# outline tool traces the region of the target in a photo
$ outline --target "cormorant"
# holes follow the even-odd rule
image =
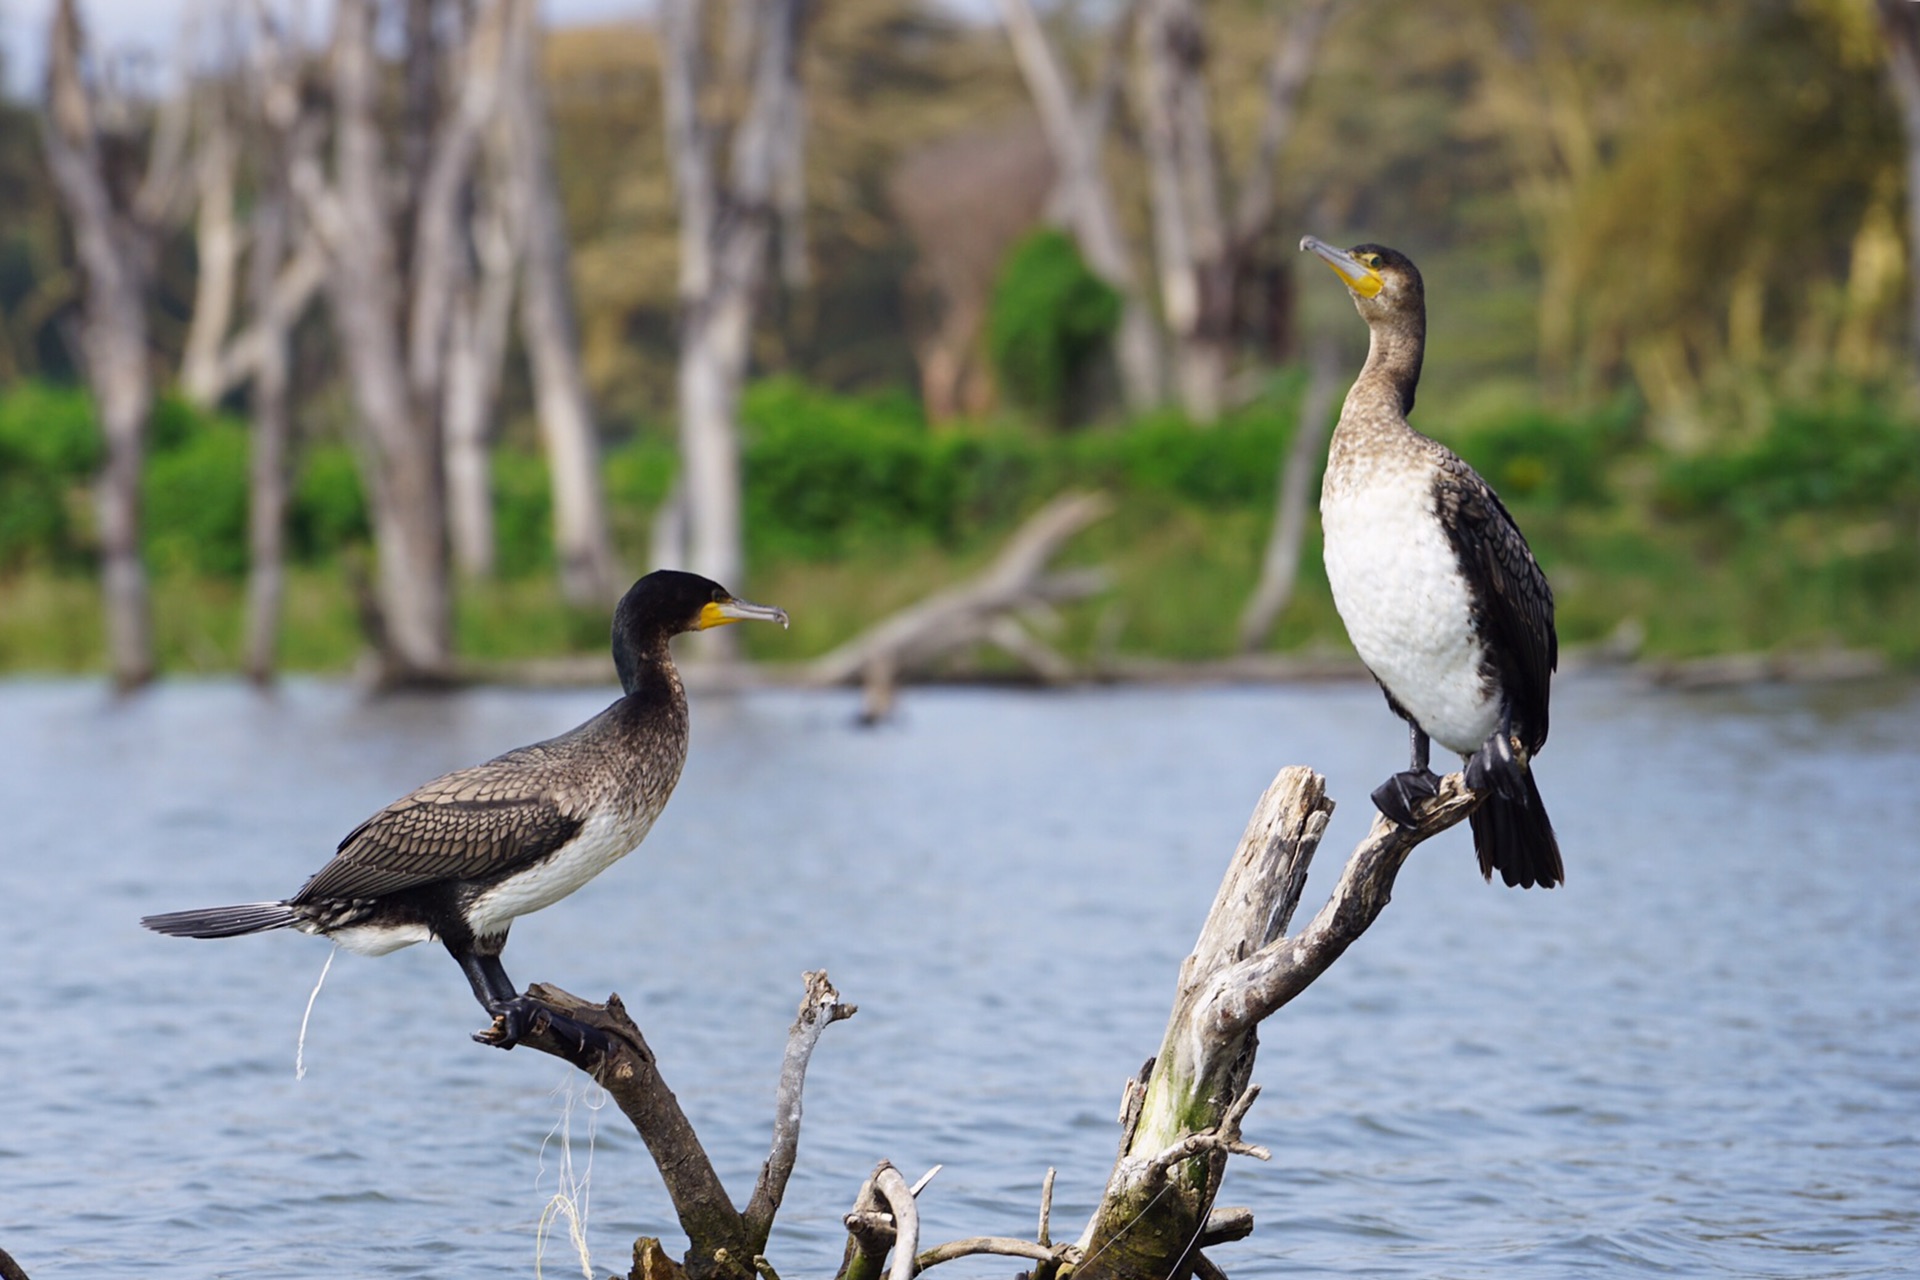
[[[748,620],[789,622],[783,610],[740,601],[712,580],[682,571],[648,573],[628,590],[613,614],[612,654],[625,696],[574,730],[431,781],[368,818],[342,840],[334,857],[290,899],[148,916],[143,926],[174,937],[221,938],[287,927],[327,937],[357,953],[377,955],[437,937],[459,964],[481,1005],[499,1020],[496,1030],[475,1037],[510,1049],[542,1013],[586,1044],[585,1029],[517,991],[499,960],[513,919],[563,899],[639,845],[668,801],[687,757],[689,728],[685,693],[668,648],[673,635]]]
[[[1411,765],[1372,793],[1380,812],[1410,828],[1413,807],[1436,793],[1438,780],[1428,767],[1430,737],[1465,757],[1468,786],[1492,792],[1470,818],[1480,867],[1489,881],[1497,868],[1507,886],[1552,887],[1565,879],[1560,852],[1529,764],[1548,738],[1550,678],[1558,662],[1552,591],[1519,529],[1493,489],[1458,456],[1408,425],[1423,359],[1426,328],[1423,280],[1413,263],[1398,251],[1370,243],[1343,251],[1308,235],[1300,242],[1341,276],[1371,332],[1368,357],[1345,402],[1332,440],[1321,500],[1326,569],[1338,611],[1360,656],[1380,684],[1392,709],[1411,725]]]

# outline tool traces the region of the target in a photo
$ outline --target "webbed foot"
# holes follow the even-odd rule
[[[523,1038],[544,1028],[577,1048],[578,1052],[609,1056],[613,1051],[613,1043],[605,1033],[557,1011],[527,995],[521,994],[493,1006],[494,1021],[490,1028],[472,1034],[475,1041],[510,1051]]]
[[[1523,769],[1516,757],[1510,735],[1503,724],[1466,762],[1465,783],[1473,791],[1483,791],[1490,787],[1501,799],[1518,804],[1524,808],[1527,804],[1527,791]]]
[[[1371,797],[1380,812],[1401,827],[1411,829],[1418,826],[1413,810],[1437,794],[1440,778],[1428,768],[1407,769],[1392,776],[1373,791]]]

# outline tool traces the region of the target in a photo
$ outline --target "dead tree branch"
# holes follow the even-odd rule
[[[683,1272],[694,1280],[748,1280],[766,1268],[763,1254],[797,1154],[801,1116],[800,1098],[810,1057],[826,1026],[854,1015],[856,1007],[843,1003],[824,971],[805,974],[806,989],[786,1045],[778,1089],[771,1150],[745,1213],[735,1209],[692,1125],[660,1073],[655,1056],[617,995],[598,1005],[546,984],[532,984],[527,993],[559,1015],[592,1033],[587,1044],[559,1032],[544,1018],[519,1044],[564,1059],[596,1080],[635,1127],[659,1170],[689,1244]],[[635,1247],[634,1277],[670,1275],[672,1268],[656,1242],[643,1239]]]
[[[786,1046],[776,1101],[773,1143],[744,1216],[750,1229],[764,1248],[795,1162],[802,1110],[802,1095],[807,1067],[818,1040],[828,1025],[852,1016],[858,1007],[841,1003],[824,970],[805,974],[806,990]]]
[[[1146,1082],[1137,1119],[1084,1239],[1076,1280],[1168,1274],[1169,1268],[1193,1264],[1230,1151],[1240,1150],[1237,1125],[1252,1097],[1249,1085],[1258,1023],[1282,1007],[1329,967],[1384,909],[1398,871],[1416,846],[1467,817],[1480,802],[1457,774],[1443,780],[1438,795],[1418,813],[1419,826],[1409,831],[1377,816],[1367,836],[1350,856],[1328,901],[1299,934],[1286,934],[1303,892],[1307,871],[1333,807],[1319,774],[1298,767],[1282,770],[1257,806],[1192,952],[1182,967],[1178,994],[1160,1052]]]
[[[1042,679],[1056,681],[1072,677],[1074,665],[1017,623],[1018,614],[1097,593],[1107,585],[1106,574],[1097,568],[1048,573],[1048,565],[1068,540],[1112,509],[1111,499],[1097,492],[1057,497],[1022,525],[992,564],[977,577],[936,594],[888,618],[814,662],[809,673],[810,682],[833,686],[861,677],[867,682],[870,716],[880,718],[891,705],[892,686],[903,672],[922,670],[939,659],[989,641],[1013,655]]]
[[[1162,386],[1158,332],[1150,306],[1139,285],[1122,229],[1116,201],[1102,167],[1098,141],[1085,126],[1103,120],[1104,104],[1112,100],[1104,82],[1085,121],[1075,107],[1075,97],[1063,61],[1041,23],[1031,0],[1001,0],[1001,12],[1013,49],[1059,169],[1056,200],[1088,266],[1122,296],[1124,307],[1115,349],[1128,405],[1139,410],[1158,403]]]
[[[69,219],[83,283],[80,342],[83,368],[107,447],[96,496],[108,655],[115,685],[125,692],[152,679],[154,660],[148,581],[141,549],[140,482],[153,389],[148,353],[147,306],[163,220],[176,179],[183,96],[170,100],[154,122],[146,169],[132,195],[130,176],[118,171],[138,140],[127,136],[126,112],[113,110],[91,68],[76,0],[61,0],[52,13],[48,40],[43,141],[54,186]]]
[[[1330,425],[1333,398],[1338,385],[1337,347],[1329,337],[1315,341],[1309,363],[1308,379],[1297,412],[1293,439],[1283,461],[1277,483],[1276,511],[1258,583],[1243,612],[1238,630],[1241,653],[1252,653],[1263,645],[1293,595],[1304,539],[1313,478],[1317,475]]]

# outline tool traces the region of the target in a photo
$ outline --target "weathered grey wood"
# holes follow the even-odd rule
[[[739,589],[744,567],[737,406],[747,367],[755,303],[766,274],[780,171],[793,164],[790,114],[800,109],[800,48],[810,8],[806,0],[751,0],[753,47],[750,83],[732,87],[746,105],[730,139],[731,166],[722,185],[716,153],[720,130],[702,111],[708,83],[699,0],[665,0],[661,7],[663,104],[680,208],[681,236],[681,340],[677,384],[682,470],[673,513],[684,520],[686,566]],[[719,630],[702,638],[708,655],[729,653],[732,633]],[[679,542],[681,533],[669,531],[655,546]]]
[[[499,156],[484,181],[476,183],[469,232],[477,268],[458,275],[449,327],[445,385],[444,438],[449,539],[454,565],[465,579],[482,580],[493,576],[496,557],[491,456],[498,394],[513,309],[517,255],[498,180]]]
[[[683,1262],[684,1274],[697,1280],[746,1280],[756,1274],[797,1154],[801,1123],[800,1098],[809,1061],[825,1027],[852,1016],[857,1009],[842,1002],[824,971],[806,973],[804,994],[783,1055],[771,1149],[746,1210],[736,1210],[689,1121],[659,1071],[655,1056],[617,995],[602,1004],[589,1002],[548,984],[531,984],[526,993],[557,1013],[599,1034],[606,1048],[582,1044],[555,1032],[550,1022],[542,1018],[519,1045],[565,1059],[601,1085],[639,1133],[663,1179],[690,1246]],[[636,1244],[635,1275],[642,1274],[641,1256],[656,1257],[644,1238]]]
[[[1901,121],[1907,197],[1907,245],[1909,262],[1920,261],[1920,8],[1907,0],[1874,0],[1884,44],[1888,78]],[[1909,345],[1916,363],[1916,376],[1920,376],[1920,271],[1909,271]]]
[[[1466,818],[1479,803],[1457,774],[1443,779],[1438,795],[1418,812],[1419,827],[1403,830],[1381,816],[1349,858],[1327,903],[1297,935],[1286,934],[1332,807],[1320,776],[1303,768],[1283,769],[1257,805],[1193,950],[1182,967],[1174,1009],[1132,1125],[1100,1206],[1082,1239],[1077,1279],[1158,1277],[1183,1264],[1187,1251],[1204,1232],[1229,1152],[1253,1153],[1239,1141],[1239,1120],[1250,1103],[1257,1026],[1323,973],[1385,908],[1398,870],[1415,846]]]
[[[270,333],[264,331],[255,362],[250,399],[251,434],[249,464],[249,561],[245,658],[247,677],[259,686],[270,682],[276,670],[280,616],[285,582],[285,536],[290,474],[289,364],[288,341],[292,318],[275,314],[276,272],[288,238],[290,198],[283,171],[259,196],[253,219],[253,253],[249,274],[250,306],[264,318],[273,316]]]
[[[1275,171],[1282,148],[1291,136],[1299,102],[1311,74],[1315,55],[1338,0],[1298,0],[1289,11],[1268,67],[1260,128],[1251,161],[1242,182],[1233,217],[1232,240],[1235,253],[1244,256],[1270,226],[1278,206]]]
[[[1223,407],[1226,383],[1231,300],[1223,274],[1227,242],[1214,157],[1210,103],[1205,80],[1207,49],[1204,29],[1195,0],[1147,0],[1138,27],[1140,87],[1135,97],[1147,157],[1154,248],[1160,286],[1161,309],[1173,340],[1174,381],[1187,416],[1202,425],[1216,421]]]
[[[503,103],[508,144],[507,169],[521,245],[522,279],[519,329],[532,375],[536,411],[548,464],[553,502],[554,541],[563,598],[577,606],[603,607],[616,598],[620,584],[600,475],[600,452],[596,425],[581,359],[572,288],[570,254],[554,169],[552,140],[539,64],[538,6],[528,0],[515,0]]]
[[[860,676],[888,687],[904,672],[921,669],[937,658],[990,641],[1018,658],[1043,679],[1064,680],[1076,673],[1074,667],[1014,621],[1019,612],[1093,594],[1107,586],[1106,574],[1098,569],[1048,573],[1048,565],[1073,536],[1111,510],[1111,500],[1100,493],[1079,493],[1056,498],[1022,524],[990,566],[974,578],[933,595],[889,617],[814,662],[809,669],[812,683],[840,684]],[[887,698],[876,698],[876,709],[884,715]]]
[[[96,502],[109,662],[114,684],[125,692],[149,682],[155,669],[147,577],[140,547],[140,480],[153,390],[147,360],[146,305],[170,176],[164,171],[178,152],[164,118],[150,149],[147,175],[131,198],[118,197],[110,181],[92,93],[83,73],[84,35],[75,0],[61,0],[52,12],[47,55],[43,140],[54,184],[69,219],[83,280],[81,316],[82,363],[106,444],[105,462],[96,485]]]
[[[249,544],[245,662],[248,679],[263,686],[275,676],[285,580],[284,560],[291,471],[289,402],[292,331],[320,287],[325,257],[317,235],[297,214],[292,175],[300,164],[313,164],[325,122],[301,92],[301,52],[285,39],[263,7],[253,12],[247,87],[256,104],[254,130],[246,136],[256,177],[247,280],[247,325],[240,335],[221,343],[202,372],[210,381],[199,390],[212,401],[243,379],[250,379]]]
[[[236,175],[240,151],[223,94],[210,92],[202,95],[203,108],[195,173],[197,206],[195,222],[196,258],[195,295],[180,371],[180,388],[187,397],[202,405],[217,401],[221,356],[236,307],[242,239],[236,208]]]
[[[1059,201],[1078,246],[1090,269],[1122,295],[1123,311],[1115,349],[1127,404],[1138,411],[1159,404],[1163,389],[1158,328],[1137,277],[1123,233],[1116,204],[1100,161],[1100,140],[1089,136],[1075,102],[1063,62],[1049,39],[1030,0],[1001,0],[1001,12],[1017,60],[1059,167]]]
[[[1307,382],[1297,411],[1294,435],[1278,474],[1275,518],[1263,557],[1261,576],[1240,618],[1239,635],[1240,652],[1249,653],[1263,646],[1293,593],[1307,525],[1307,514],[1331,422],[1334,396],[1338,383],[1337,345],[1329,334],[1321,336],[1313,345]]]
[[[371,0],[343,0],[336,5],[332,63],[335,177],[328,208],[314,210],[318,223],[331,232],[328,289],[335,332],[354,398],[378,558],[375,599],[381,615],[376,633],[384,682],[423,678],[447,669],[451,658],[451,598],[448,580],[440,432],[437,412],[422,415],[413,401],[403,331],[396,326],[403,304],[403,280],[390,200],[392,188],[376,113],[382,73],[373,46],[375,13]]]
[[[843,1003],[824,970],[804,974],[805,991],[785,1049],[776,1100],[772,1146],[744,1215],[756,1252],[764,1249],[797,1157],[802,1111],[802,1096],[807,1068],[818,1040],[828,1025],[852,1016],[858,1007]]]

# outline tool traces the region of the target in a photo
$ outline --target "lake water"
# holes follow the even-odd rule
[[[1908,683],[1676,695],[1591,676],[1561,680],[1541,779],[1569,865],[1565,889],[1522,893],[1482,884],[1464,827],[1420,848],[1378,924],[1311,990],[1265,1025],[1247,1138],[1273,1148],[1272,1164],[1236,1160],[1221,1201],[1254,1207],[1256,1235],[1213,1253],[1232,1276],[1920,1276],[1920,688]],[[828,1030],[813,1060],[800,1162],[769,1253],[787,1280],[831,1275],[843,1239],[838,1219],[876,1160],[943,1171],[921,1198],[926,1238],[1032,1233],[1044,1169],[1057,1165],[1056,1236],[1077,1234],[1109,1168],[1122,1082],[1158,1044],[1176,975],[1255,799],[1281,765],[1313,764],[1341,803],[1302,908],[1309,916],[1368,819],[1367,791],[1404,760],[1404,735],[1370,687],[1034,692],[910,690],[898,724],[859,731],[850,694],[695,697],[693,756],[675,799],[643,849],[566,902],[518,923],[505,960],[514,979],[625,997],[736,1198],[744,1201],[764,1153],[775,1073],[805,968],[826,967],[859,1015]],[[215,943],[162,939],[137,928],[142,913],[289,895],[363,816],[423,779],[576,724],[611,693],[496,691],[372,702],[331,683],[297,682],[269,700],[226,684],[174,684],[120,706],[91,684],[10,682],[0,699],[0,1242],[35,1276],[458,1276],[534,1273],[537,1229],[569,1152],[588,1182],[586,1236],[598,1274],[624,1270],[637,1233],[685,1246],[638,1138],[557,1059],[471,1044],[484,1018],[443,949],[338,959],[311,1015],[304,1081],[294,1077],[297,1029],[328,944],[289,932]],[[564,1237],[547,1244],[545,1275],[580,1274]],[[939,1274],[1007,1277],[1013,1263],[982,1259]]]

